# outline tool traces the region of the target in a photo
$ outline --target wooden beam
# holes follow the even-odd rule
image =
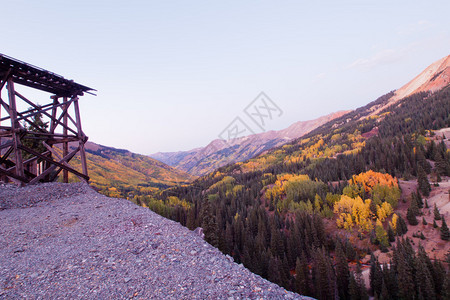
[[[70,103],[68,103],[67,98],[68,97],[64,97],[63,100],[64,105],[63,114],[63,123],[64,125],[63,130],[63,134],[66,135],[68,134],[67,129],[68,123],[68,119],[67,117],[68,113],[67,111],[69,107]],[[68,155],[68,142],[66,141],[64,142],[63,143],[63,157]],[[63,172],[63,181],[64,183],[68,183],[69,179],[68,178],[68,172],[69,171],[65,170]]]
[[[26,177],[22,176],[20,176],[12,172],[10,172],[6,170],[0,165],[0,173],[7,176],[18,180],[23,183],[28,183],[29,181]]]
[[[14,144],[11,142],[7,142],[7,143],[0,145],[0,150],[8,147],[10,147]]]
[[[56,165],[57,166],[63,169],[65,169],[75,174],[76,175],[81,177],[88,181],[89,179],[90,178],[86,175],[81,173],[74,169],[70,167],[68,167],[61,163],[51,159],[51,158],[45,156],[34,150],[29,148],[22,145],[19,146],[20,149],[25,151],[46,161],[50,164]]]
[[[33,184],[34,184],[45,178],[47,176],[51,174],[57,167],[56,163],[48,168],[42,173],[40,175],[33,179],[28,183]],[[70,161],[75,155],[79,150],[79,148],[76,149],[70,153],[59,162],[62,163],[62,161]]]
[[[37,109],[40,110],[41,113],[45,115],[52,120],[53,120],[57,123],[56,126],[59,125],[64,126],[62,122],[59,122],[53,118],[50,114],[47,113],[47,110],[49,110],[53,108],[54,107],[47,108],[43,110],[38,107],[40,106],[38,106],[20,94],[16,92],[17,96],[23,100],[23,101]],[[68,127],[67,129],[72,132],[72,133],[77,134],[77,132],[71,128]],[[60,103],[55,106],[57,107],[65,105],[62,103]]]
[[[6,161],[9,156],[13,151],[14,149],[13,144],[11,141],[11,145],[10,147],[5,154],[1,157],[0,158],[0,164],[4,163]]]
[[[53,99],[52,115],[50,127],[50,133],[52,133],[53,134],[56,128],[56,124],[57,125],[55,121],[56,120],[57,104],[59,104],[58,100],[58,96],[55,95],[50,97],[52,99]]]
[[[80,139],[79,145],[80,147],[80,155],[81,159],[82,171],[85,176],[89,178],[88,175],[87,164],[84,145],[87,140],[87,136],[85,136],[82,130],[80,113],[79,109],[78,98],[74,96],[74,107],[75,111],[76,121],[78,132],[78,136]]]
[[[75,155],[69,156],[64,156],[69,158],[66,159],[68,160],[64,160],[64,158],[61,158],[59,154],[58,154],[55,152],[57,151],[53,152],[56,157],[62,161],[65,165],[70,167],[69,162],[73,157]],[[59,174],[62,170],[61,167],[54,172],[53,173],[50,178],[50,181],[54,181]],[[75,174],[81,181],[85,180],[85,179]],[[81,149],[78,147],[77,149],[73,151],[73,153],[77,152]],[[67,182],[68,184],[68,179]],[[63,171],[65,171],[64,169]]]
[[[16,163],[17,168],[16,169],[16,173],[18,177],[24,177],[24,170],[23,165],[22,154],[19,150],[21,145],[19,134],[19,130],[21,129],[21,125],[17,120],[17,111],[16,106],[15,95],[14,84],[11,78],[8,81],[9,106],[10,110],[9,113],[11,117],[11,124],[13,135],[12,137]]]
[[[5,85],[7,81],[9,78],[11,72],[11,68],[7,71],[6,71],[5,75],[1,81],[0,89],[0,93],[1,91]]]

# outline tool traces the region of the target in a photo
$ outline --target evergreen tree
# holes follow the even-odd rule
[[[427,175],[424,169],[419,165],[418,168],[417,179],[418,183],[418,187],[422,195],[427,196],[425,197],[429,196],[431,189],[431,187],[428,180]]]
[[[349,299],[349,292],[348,290],[349,286],[350,274],[347,259],[341,245],[341,241],[338,241],[336,247],[336,267],[335,265],[336,271],[336,276],[337,286],[339,293],[339,299]]]
[[[442,217],[442,225],[440,230],[441,232],[441,239],[446,241],[450,240],[450,234],[449,229],[447,225],[444,217]]]
[[[441,299],[450,299],[450,272],[446,272],[448,273],[444,274],[444,282],[442,288],[441,295]]]
[[[389,292],[387,288],[387,286],[385,282],[384,277],[382,281],[382,286],[381,293],[379,299],[382,300],[386,300],[393,299],[390,296]]]
[[[411,208],[410,206],[407,211],[407,217],[406,215],[409,224],[414,226],[418,224],[418,221],[415,214]]]
[[[442,176],[450,175],[449,174],[449,162],[445,160],[444,156],[446,155],[437,154],[436,157],[436,161],[435,166],[437,175]]]
[[[422,221],[423,226],[424,225],[427,225],[428,224],[425,218],[423,216]]]
[[[441,217],[439,209],[437,207],[435,202],[434,207],[434,220],[441,220]]]
[[[336,298],[337,294],[336,282],[336,278],[332,264],[332,263],[324,248],[317,250],[314,256],[313,265],[314,282],[315,296],[319,299],[332,299]]]
[[[402,215],[398,215],[396,230],[397,230],[397,235],[400,236],[401,236],[407,232],[408,230],[406,223],[402,217],[400,216]]]
[[[47,132],[48,122],[44,122],[42,119],[42,114],[39,113],[32,117],[32,121],[34,125],[29,124],[25,124],[24,127],[29,133],[26,134],[22,141],[23,146],[27,147],[40,153],[43,153],[46,149],[42,142],[42,140],[34,139],[34,133],[43,132]],[[22,153],[24,159],[32,158],[34,155],[24,151]],[[38,161],[42,161],[39,158]]]
[[[197,227],[196,224],[195,207],[191,207],[189,210],[187,217],[187,221],[186,226],[187,227],[191,230],[193,230]]]
[[[357,261],[357,265],[355,273],[352,272],[350,278],[350,283],[349,287],[350,299],[353,300],[366,300],[369,298],[367,292],[362,274],[361,265],[359,261]]]
[[[271,255],[269,261],[268,275],[268,279],[272,282],[276,283],[280,285],[281,285],[281,276],[280,269],[279,267],[281,263],[277,256],[275,257]]]
[[[419,208],[423,208],[424,204],[423,200],[420,193],[419,189],[417,188],[416,192],[413,192],[411,196],[415,201],[417,203],[417,207]]]
[[[375,257],[373,253],[371,254],[370,265],[370,272],[369,274],[370,286],[373,294],[378,293],[376,294],[381,294],[382,284],[383,275],[382,271],[381,266],[378,261]]]
[[[203,203],[203,209],[201,214],[202,218],[202,225],[203,231],[205,235],[205,240],[213,246],[216,247],[218,246],[218,230],[216,221],[212,211],[211,202],[207,199],[205,199]]]
[[[305,254],[303,252],[301,258],[297,258],[296,265],[296,276],[295,280],[296,284],[296,289],[299,294],[306,295],[311,295],[310,284],[310,277],[308,265]]]
[[[429,269],[427,265],[427,260],[426,262],[427,257],[423,249],[423,247],[419,246],[422,250],[418,251],[423,251],[424,255],[419,254],[415,259],[415,267],[416,275],[415,273],[416,283],[416,290],[418,294],[418,299],[436,299],[435,290],[433,279]]]
[[[387,235],[388,233],[388,239],[390,243],[395,242],[395,234],[391,226],[388,226]]]

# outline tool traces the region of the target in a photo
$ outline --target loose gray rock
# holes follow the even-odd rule
[[[177,223],[164,218],[145,208],[123,199],[108,198],[93,191],[86,183],[73,184],[48,183],[20,188],[10,185],[0,185],[0,299],[30,298],[35,299],[81,299],[229,299],[309,299],[288,291],[235,264],[231,258],[208,244],[199,236]]]

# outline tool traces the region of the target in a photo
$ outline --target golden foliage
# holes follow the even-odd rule
[[[384,174],[370,170],[368,171],[357,175],[353,175],[352,179],[350,179],[348,183],[358,185],[363,187],[368,194],[372,190],[375,185],[384,185],[392,187],[398,187],[398,182],[396,178],[388,174]]]
[[[364,202],[360,197],[352,198],[346,195],[342,195],[340,200],[334,204],[334,213],[338,214],[337,225],[339,228],[343,228],[349,230],[355,225],[359,227],[360,232],[369,231],[373,229],[373,225],[371,219],[370,204],[372,200],[368,199]]]
[[[384,222],[385,219],[392,214],[393,210],[391,206],[388,202],[384,202],[380,205],[377,205],[377,216],[379,221]]]
[[[392,218],[390,222],[389,223],[390,226],[393,230],[395,234],[397,231],[397,226],[398,216],[394,213],[392,216]]]

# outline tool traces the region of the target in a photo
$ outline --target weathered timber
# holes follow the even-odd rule
[[[27,184],[32,184],[42,181],[51,181],[56,180],[59,173],[63,172],[63,181],[68,182],[70,173],[76,176],[81,180],[89,181],[84,144],[89,140],[82,129],[78,98],[86,93],[92,94],[93,89],[43,69],[7,56],[0,53],[0,180],[15,182],[22,185]],[[50,93],[50,102],[41,105],[16,90],[16,85],[29,87]],[[81,171],[74,168],[69,162],[78,154],[81,162]],[[69,152],[69,143],[76,143],[76,148]]]

